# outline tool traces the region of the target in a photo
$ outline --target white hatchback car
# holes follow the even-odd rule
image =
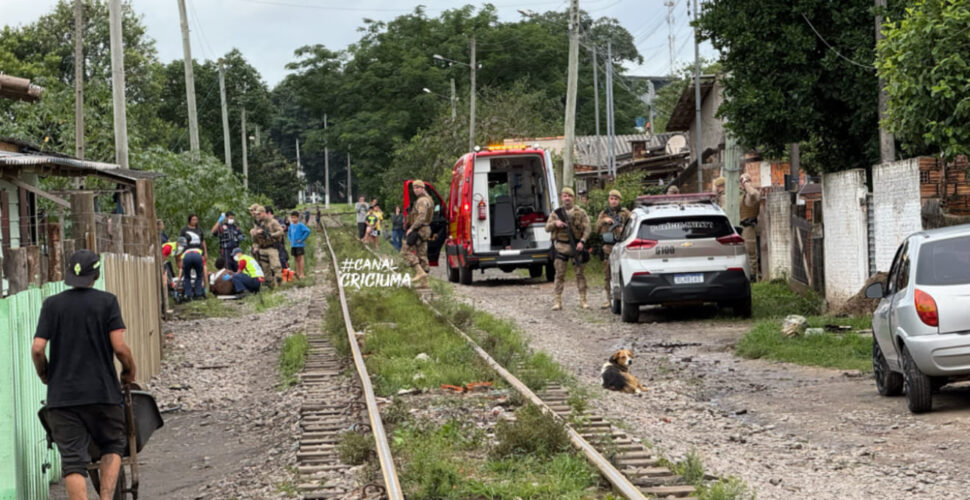
[[[736,314],[746,318],[751,316],[751,294],[748,265],[743,240],[720,207],[714,203],[715,195],[710,193],[677,195],[641,196],[610,257],[613,313],[621,315],[624,322],[638,322],[639,306],[650,304],[669,305],[712,302],[733,308]]]
[[[885,283],[877,282],[866,288],[866,297],[881,299],[872,319],[874,375],[878,392],[885,396],[897,395],[906,390],[909,409],[914,413],[928,411],[932,408],[932,394],[954,378],[970,376],[970,224],[918,232],[908,237],[899,247]]]

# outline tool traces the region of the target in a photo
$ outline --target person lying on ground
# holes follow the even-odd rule
[[[235,295],[235,290],[232,281],[234,273],[228,269],[224,258],[218,257],[215,263],[217,271],[209,276],[210,291],[215,295]]]

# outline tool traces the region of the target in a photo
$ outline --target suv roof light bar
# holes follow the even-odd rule
[[[717,197],[717,193],[709,192],[703,193],[694,193],[670,195],[643,195],[638,197],[635,205],[644,207],[658,205],[682,204],[705,203],[715,204]]]

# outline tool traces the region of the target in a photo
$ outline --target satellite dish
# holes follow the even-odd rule
[[[676,154],[687,150],[687,141],[684,135],[680,134],[677,134],[670,137],[667,141],[665,145],[665,150],[668,155]]]

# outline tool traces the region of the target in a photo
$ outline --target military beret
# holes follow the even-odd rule
[[[423,188],[425,187],[425,183],[423,181],[419,180],[415,180],[412,182],[412,186],[415,187],[419,187]]]
[[[564,187],[561,191],[561,194],[568,194],[571,196],[575,197],[575,192],[572,188],[568,187]]]
[[[614,189],[609,192],[609,196],[614,196],[618,198],[622,199],[622,196],[619,190]]]

